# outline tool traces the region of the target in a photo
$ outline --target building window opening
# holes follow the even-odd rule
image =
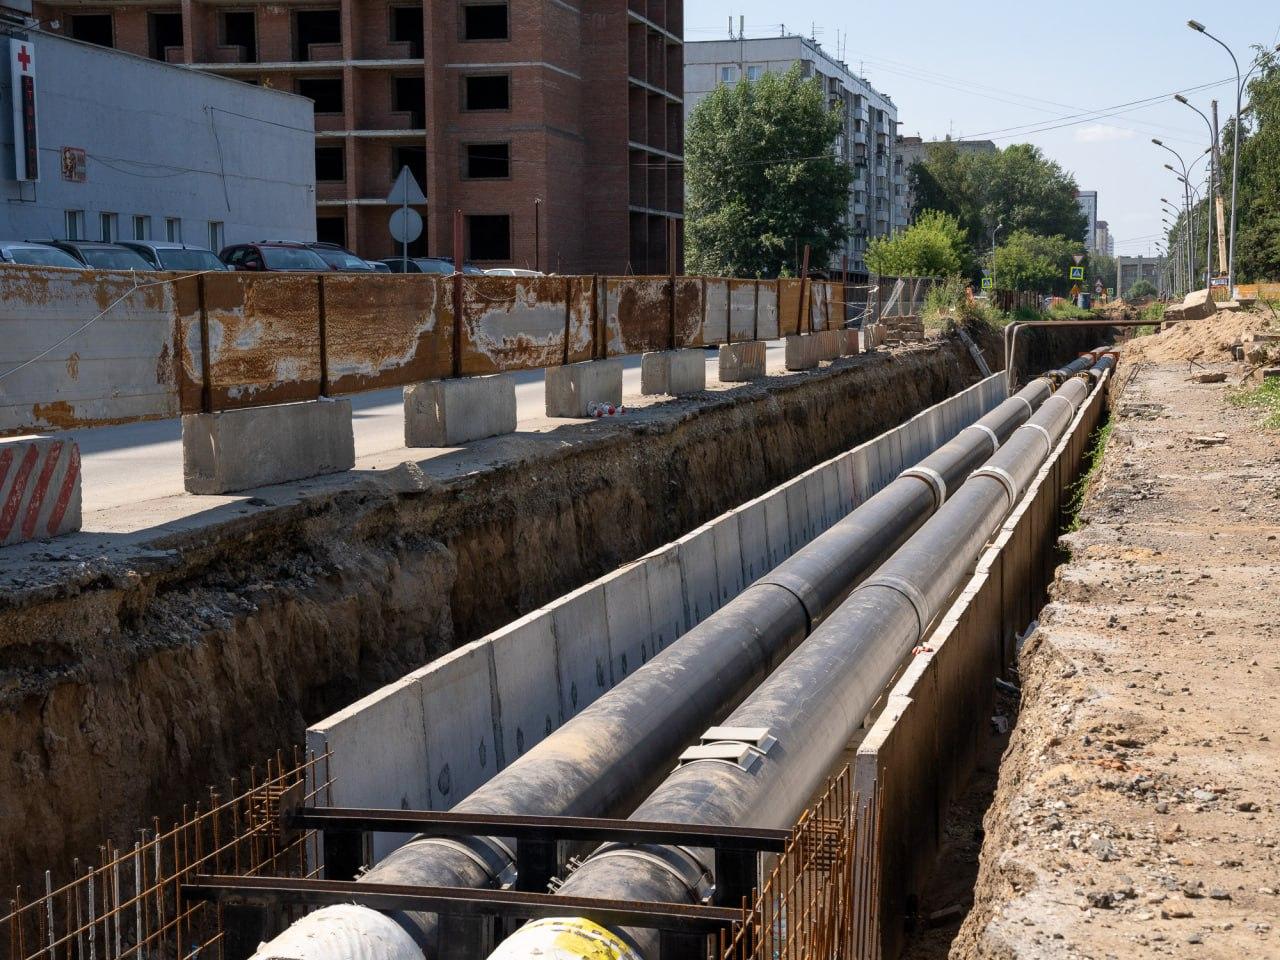
[[[760,80],[764,74],[764,67],[760,65],[748,65],[746,73],[748,81],[754,82]]]
[[[340,182],[345,181],[345,149],[341,146],[316,146],[315,151],[315,173],[317,182]]]
[[[183,46],[183,25],[181,12],[176,11],[148,12],[148,33],[149,55],[153,59],[165,62],[170,62],[169,51],[175,50],[176,62],[181,62]]]
[[[346,222],[344,216],[318,216],[316,222],[317,241],[325,243],[331,243],[346,247]]]
[[[463,39],[470,41],[492,41],[509,39],[509,26],[508,3],[469,3],[463,5]]]
[[[508,143],[484,143],[466,145],[465,170],[464,174],[467,179],[506,179],[510,177],[510,147]]]
[[[182,223],[180,218],[171,217],[165,219],[165,223],[166,241],[178,243],[182,242]]]
[[[136,241],[145,241],[151,239],[151,218],[146,215],[136,215],[132,218],[133,226],[133,239]]]
[[[509,75],[493,75],[469,76],[464,79],[464,109],[468,111],[509,110],[511,104]]]
[[[341,78],[299,78],[296,82],[296,93],[314,101],[314,112],[318,114],[341,114],[343,110],[343,82]]]
[[[85,239],[85,216],[83,210],[66,210],[64,217],[64,231],[67,240],[80,240]]]
[[[421,76],[415,77],[397,77],[393,79],[392,100],[392,111],[408,113],[410,117],[410,128],[419,129],[425,127],[425,79]]]
[[[511,257],[510,220],[509,215],[473,215],[467,217],[467,259],[478,261],[509,261]]]
[[[220,221],[208,221],[208,245],[209,249],[215,252],[219,252],[224,246],[224,223]]]
[[[254,11],[224,11],[221,15],[221,42],[224,46],[239,47],[239,62],[257,62],[258,58],[256,32],[256,17]]]
[[[326,10],[303,9],[293,13],[294,41],[294,60],[299,61],[342,59],[340,51],[335,57],[332,52],[322,52],[313,57],[311,49],[313,45],[335,45],[340,46],[342,41],[340,13],[338,9]]]
[[[114,47],[113,32],[113,16],[107,12],[100,14],[74,14],[70,16],[70,34],[73,39],[109,48]]]
[[[114,242],[119,239],[118,232],[118,216],[114,213],[104,212],[100,214],[100,239],[105,242]]]
[[[391,42],[409,44],[409,58],[418,59],[423,58],[423,42],[424,28],[422,4],[411,6],[399,6],[391,8]]]

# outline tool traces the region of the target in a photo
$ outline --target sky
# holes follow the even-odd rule
[[[1150,142],[1158,137],[1192,163],[1210,144],[1207,123],[1172,97],[1180,91],[1208,115],[1211,100],[1218,99],[1220,124],[1235,112],[1235,70],[1226,50],[1186,26],[1187,19],[1197,19],[1232,48],[1246,71],[1255,55],[1250,46],[1280,44],[1280,3],[1275,0],[1079,0],[1073,3],[995,0],[975,5],[939,0],[685,0],[685,42],[728,38],[729,18],[744,17],[746,37],[810,34],[896,102],[902,135],[991,139],[1000,144],[1032,142],[1074,175],[1081,189],[1099,191],[1099,218],[1108,221],[1118,255],[1150,254],[1163,233],[1161,197],[1180,203],[1182,185],[1162,165],[1178,161]],[[1191,179],[1203,181],[1203,163]]]

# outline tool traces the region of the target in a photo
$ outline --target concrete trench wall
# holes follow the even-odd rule
[[[1077,480],[1091,434],[1105,415],[1110,379],[1096,387],[1024,496],[976,564],[974,575],[887,695],[882,712],[858,748],[853,767],[853,788],[860,801],[860,840],[855,861],[858,942],[865,946],[861,960],[892,960],[902,948],[909,904],[922,892],[940,850],[950,801],[964,788],[976,760],[978,734],[989,720],[994,697],[994,680],[1014,658],[1016,639],[1043,606],[1056,564],[1054,548],[1071,485]]]
[[[997,374],[920,413],[898,427],[806,471],[764,495],[723,514],[682,537],[405,676],[307,729],[307,748],[319,754],[329,750],[335,806],[447,809],[739,593],[747,586],[838,521],[910,466],[1006,399],[1004,377]],[[381,857],[406,839],[403,835],[376,835],[374,857]]]

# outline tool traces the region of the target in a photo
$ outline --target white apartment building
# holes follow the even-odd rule
[[[847,214],[849,237],[844,251],[835,254],[830,264],[816,266],[838,274],[847,254],[851,276],[866,278],[865,250],[871,238],[890,235],[906,226],[908,214],[904,167],[897,149],[897,108],[891,99],[823,50],[815,41],[800,36],[685,42],[685,121],[696,104],[719,85],[757,79],[767,72],[785,72],[798,62],[805,76],[820,77],[831,104],[844,107],[845,129],[836,146],[838,154],[855,167],[855,178],[850,191]]]

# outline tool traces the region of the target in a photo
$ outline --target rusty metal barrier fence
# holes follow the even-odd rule
[[[787,336],[843,327],[843,284],[816,280],[739,280],[697,277],[545,277],[215,273],[150,275],[0,264],[0,436],[125,422],[339,396],[439,379],[526,370],[651,351]]]
[[[182,899],[181,884],[199,874],[226,872],[242,876],[313,877],[320,858],[315,831],[282,831],[281,807],[298,802],[325,805],[331,785],[328,756],[294,752],[290,758],[280,754],[266,762],[263,778],[252,772],[247,790],[233,780],[226,799],[211,789],[207,803],[185,810],[181,821],[164,829],[158,820],[140,831],[132,847],[101,846],[97,864],[76,863],[70,881],[55,885],[50,872],[45,873],[44,889],[33,895],[18,887],[0,919],[0,960],[142,960],[146,958],[189,960],[198,956],[232,960],[236,951],[228,951],[222,905]]]

